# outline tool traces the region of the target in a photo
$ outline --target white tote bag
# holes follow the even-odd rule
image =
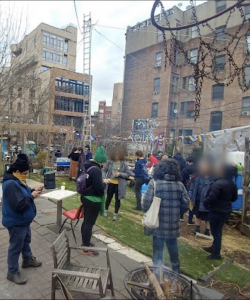
[[[161,198],[157,197],[156,196],[156,183],[154,180],[154,196],[153,201],[149,209],[144,215],[142,220],[142,224],[146,227],[148,228],[155,229],[159,227],[159,211],[161,202]]]

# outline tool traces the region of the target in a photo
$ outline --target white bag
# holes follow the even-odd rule
[[[159,211],[161,202],[161,198],[157,197],[156,196],[156,183],[154,180],[154,196],[153,201],[149,209],[144,215],[142,220],[142,224],[146,227],[148,228],[155,229],[159,227]]]

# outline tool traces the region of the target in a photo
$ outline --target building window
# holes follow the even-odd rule
[[[45,32],[43,32],[43,45],[45,46],[49,46],[50,44],[50,42],[49,33]]]
[[[162,63],[162,52],[157,52],[156,54],[156,58],[155,65],[156,67],[160,67]]]
[[[198,37],[199,35],[198,31],[198,27],[197,26],[193,26],[191,29],[191,37],[194,38]]]
[[[21,112],[22,105],[21,102],[18,102],[17,108],[18,112]]]
[[[85,96],[89,95],[89,84],[84,84],[84,94]]]
[[[34,104],[29,104],[29,114],[34,114]]]
[[[56,77],[55,82],[55,90],[61,92],[71,93],[74,94],[82,95],[84,94],[84,90],[83,89],[84,83],[79,81],[74,80],[70,80],[66,78]]]
[[[106,114],[105,118],[107,119],[111,119],[111,115],[110,114]]]
[[[194,77],[189,77],[189,83],[188,90],[191,91],[195,91],[195,90],[196,85],[195,87],[195,81]]]
[[[55,110],[69,111],[74,112],[83,113],[83,111],[84,101],[80,99],[69,98],[65,97],[57,96],[55,98]]]
[[[192,142],[188,136],[192,136],[193,132],[193,130],[191,129],[183,129],[179,130],[179,136],[183,136],[184,138],[183,140],[184,144],[191,144]]]
[[[100,114],[99,112],[99,119],[103,119],[103,114]]]
[[[163,42],[163,32],[160,30],[158,30],[157,33],[157,42],[159,43]]]
[[[54,35],[50,35],[50,47],[55,48],[57,48],[57,37]]]
[[[99,112],[100,113],[104,113],[104,109],[100,109]]]
[[[171,102],[170,105],[170,118],[176,118],[177,114],[177,103],[175,102]]]
[[[225,32],[226,26],[222,26],[218,27],[215,29],[216,39],[217,42],[224,41],[226,38],[226,34]]]
[[[68,57],[64,55],[63,61],[63,65],[66,66],[67,66],[68,61]]]
[[[191,63],[197,64],[195,63],[197,63],[198,55],[198,49],[197,48],[190,51],[190,59]]]
[[[171,92],[176,93],[177,93],[179,89],[178,84],[179,86],[179,77],[175,76],[172,77],[171,88]]]
[[[246,20],[250,20],[250,5],[246,6],[245,7],[245,16]]]
[[[214,131],[221,130],[222,128],[222,112],[216,111],[218,112],[211,112],[210,123],[210,131]]]
[[[212,88],[212,100],[223,99],[224,97],[224,85],[220,84],[216,84],[218,85],[213,85]]]
[[[171,129],[170,134],[170,138],[174,138],[175,136],[175,129]]]
[[[57,37],[57,48],[62,51],[63,49],[63,39],[59,37]]]
[[[225,59],[226,59],[225,55],[223,55],[215,57],[214,66],[214,70],[215,72],[219,72],[225,70]]]
[[[35,90],[34,89],[30,89],[29,92],[29,97],[30,99],[34,99],[35,97]]]
[[[216,0],[216,13],[218,13],[226,9],[226,0]]]
[[[250,113],[250,97],[244,97],[242,100],[242,115],[248,115],[249,117]]]
[[[187,64],[188,63],[189,55],[189,51],[185,51],[184,56],[184,64]]]
[[[245,78],[246,85],[250,85],[250,66],[248,66],[244,68],[244,80]]]
[[[152,106],[152,118],[154,118],[158,117],[158,103],[153,103]]]
[[[155,78],[154,81],[154,93],[156,94],[160,93],[160,78]]]
[[[194,106],[195,102],[193,101],[187,101],[185,102],[181,102],[181,105],[180,114],[185,114],[186,116],[184,117],[189,118],[193,118],[194,116]]]
[[[250,35],[247,35],[246,38],[246,52],[248,52],[249,54],[250,50]]]
[[[68,41],[69,40],[65,39],[64,48],[64,52],[68,52]]]
[[[49,49],[45,48],[43,48],[43,60],[48,61],[49,61],[50,57]]]
[[[22,87],[19,87],[18,90],[18,97],[21,98],[22,96]]]
[[[56,51],[52,50],[50,50],[50,62],[52,63],[56,63],[57,62],[56,57]]]
[[[180,56],[179,52],[175,46],[174,50],[173,59],[173,63],[176,65],[180,64],[179,63],[179,54]]]

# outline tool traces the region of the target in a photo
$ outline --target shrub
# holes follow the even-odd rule
[[[43,151],[39,151],[39,153],[37,155],[37,162],[38,168],[43,169],[41,168],[45,167],[45,164],[47,152]]]

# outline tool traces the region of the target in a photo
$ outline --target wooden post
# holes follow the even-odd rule
[[[46,156],[45,167],[49,166],[48,165],[49,157],[50,153],[50,149],[52,138],[52,133],[49,133],[49,140],[47,154]]]
[[[0,167],[0,171],[3,166],[2,161],[3,163],[2,153],[3,155],[3,132],[1,135],[1,152]],[[4,174],[4,169],[3,172]]]

